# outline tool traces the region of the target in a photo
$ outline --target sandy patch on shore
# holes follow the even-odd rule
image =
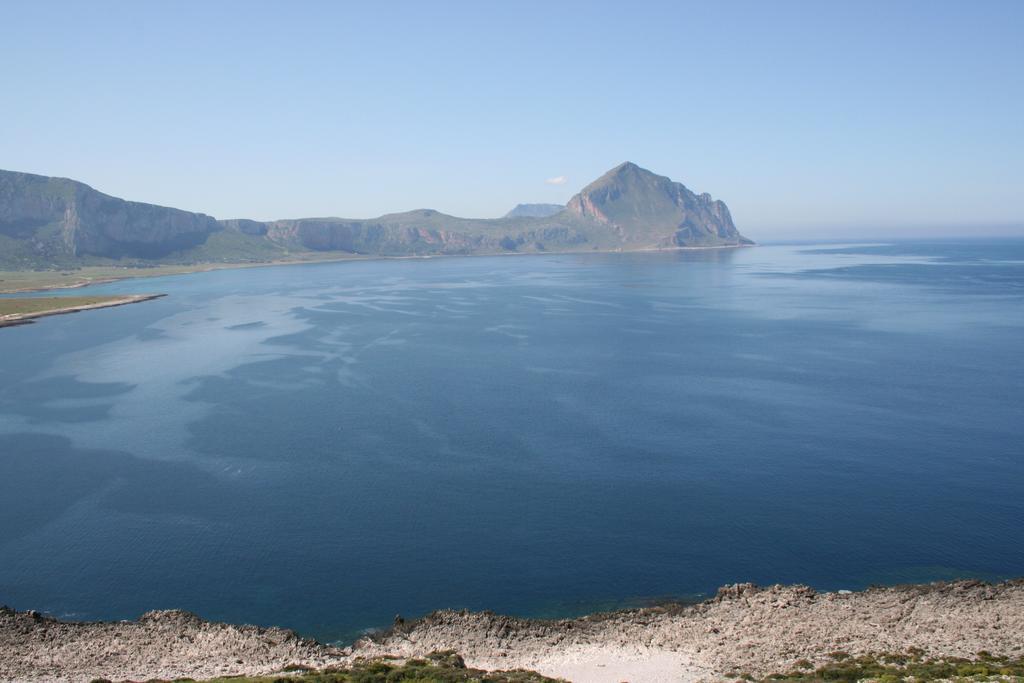
[[[587,645],[575,645],[539,656],[516,657],[512,662],[498,658],[468,659],[466,665],[475,668],[493,670],[520,668],[531,670],[553,678],[592,683],[619,683],[623,681],[634,681],[648,683],[677,683],[681,681],[695,681],[716,678],[711,670],[696,662],[693,657],[683,652],[644,647],[617,647],[606,645],[591,644]]]
[[[549,675],[590,682],[593,670],[615,672],[606,680],[719,680],[727,673],[749,673],[759,676],[791,670],[800,658],[818,665],[827,662],[832,651],[852,654],[902,652],[914,646],[932,655],[972,657],[979,651],[1018,657],[1024,644],[1024,580],[995,585],[966,581],[953,583],[873,589],[858,593],[818,593],[804,586],[774,586],[762,590],[748,583],[722,588],[714,599],[692,606],[673,605],[595,615],[574,620],[530,621],[490,614],[444,611],[393,632],[377,643],[357,642],[357,652],[418,656],[436,649],[453,649],[480,668],[527,668]]]

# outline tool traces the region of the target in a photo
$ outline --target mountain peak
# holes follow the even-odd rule
[[[626,161],[611,169],[610,173],[614,173],[619,174],[629,172],[643,171],[650,173],[636,164],[630,161]]]
[[[626,161],[610,169],[597,180],[609,178],[620,177],[631,175],[656,175],[651,172],[630,161]]]
[[[613,168],[583,189],[568,202],[567,211],[579,217],[608,225],[615,229],[626,243],[651,244],[657,246],[709,246],[750,243],[736,231],[726,205],[707,194],[696,195],[682,184],[626,161]]]
[[[661,182],[670,183],[670,179],[656,174],[630,161],[626,161],[609,170],[586,187],[583,192],[611,184],[632,182],[651,183]]]

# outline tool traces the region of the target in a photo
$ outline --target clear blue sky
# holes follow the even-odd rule
[[[497,216],[519,202],[564,202],[584,184],[627,159],[727,201],[741,230],[758,239],[812,235],[858,236],[892,225],[905,232],[1024,231],[1024,2],[623,2],[51,2],[4,2],[0,15],[0,168],[78,178],[109,194],[230,217],[275,218],[323,215],[362,217],[426,206],[466,216]]]

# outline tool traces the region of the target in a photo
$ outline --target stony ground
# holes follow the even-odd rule
[[[301,663],[318,667],[337,661],[343,654],[283,629],[228,625],[204,621],[187,612],[173,611],[149,612],[135,622],[85,623],[63,622],[43,617],[34,612],[0,611],[0,681],[88,681],[100,677],[112,680],[191,677],[202,678],[244,673],[259,674],[279,671],[288,664]]]
[[[673,605],[610,613],[571,620],[531,621],[484,613],[442,611],[344,649],[323,646],[283,630],[208,623],[182,612],[154,612],[135,622],[82,624],[61,622],[29,613],[0,612],[0,681],[86,681],[101,676],[112,680],[260,674],[278,671],[291,663],[320,667],[350,664],[354,657],[420,657],[439,650],[456,650],[469,666],[484,669],[531,669],[546,675],[580,681],[680,681],[721,680],[728,674],[764,675],[790,670],[802,659],[816,665],[830,660],[830,653],[895,653],[918,647],[930,656],[974,657],[979,651],[1019,658],[1024,654],[1024,580],[991,585],[973,581],[875,589],[855,594],[819,593],[802,586],[759,588],[749,585],[725,586],[714,599],[692,606]]]

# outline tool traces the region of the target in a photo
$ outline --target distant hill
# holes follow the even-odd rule
[[[565,205],[537,203],[538,204],[519,204],[507,213],[504,217],[509,218],[523,217],[544,218],[552,216],[566,209]]]
[[[15,269],[72,267],[76,265],[263,261],[293,256],[298,252],[337,251],[370,255],[419,255],[689,247],[734,246],[752,243],[737,232],[726,205],[628,162],[614,168],[573,197],[567,205],[520,205],[500,219],[466,219],[424,209],[367,219],[307,218],[263,222],[244,219],[218,220],[204,214],[124,200],[106,195],[78,181],[0,170],[0,268]]]

